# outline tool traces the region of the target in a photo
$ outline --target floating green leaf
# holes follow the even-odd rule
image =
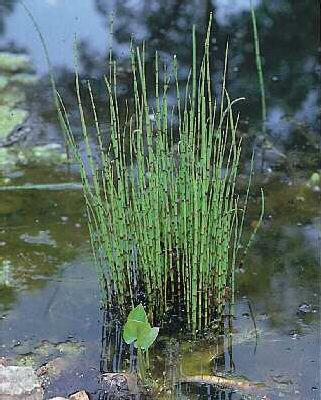
[[[157,327],[152,327],[148,324],[149,326],[146,325],[138,332],[137,347],[142,349],[144,350],[148,350],[152,345],[155,341],[157,337],[159,332],[159,328]]]
[[[146,313],[142,304],[139,304],[138,306],[131,310],[131,311],[128,316],[127,321],[135,321],[145,323],[143,322],[148,322],[148,319]]]
[[[130,344],[137,340],[141,336],[141,332],[148,331],[148,329],[151,329],[150,324],[147,322],[142,322],[134,320],[128,320],[125,325],[124,328],[123,336],[124,340],[127,344]]]
[[[158,336],[159,328],[152,327],[148,321],[146,313],[143,306],[140,304],[130,312],[128,316],[127,321],[124,327],[123,336],[124,341],[128,344],[134,343],[136,348],[143,350],[147,350],[154,342]]]

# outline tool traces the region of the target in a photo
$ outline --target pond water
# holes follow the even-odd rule
[[[213,389],[208,385],[183,385],[177,399],[230,399],[255,398],[316,400],[320,398],[320,207],[320,191],[307,184],[312,174],[320,169],[318,147],[320,139],[318,106],[320,102],[317,33],[318,20],[316,6],[308,1],[262,0],[255,3],[260,33],[268,104],[268,126],[270,146],[264,173],[256,173],[247,225],[247,232],[259,216],[257,196],[260,186],[264,187],[266,206],[264,221],[246,260],[237,271],[237,293],[236,316],[233,322],[232,335],[193,343],[179,333],[180,349],[162,335],[152,354],[153,373],[161,382],[164,369],[171,370],[168,359],[178,357],[185,374],[198,375],[224,372],[256,382],[264,382],[267,386],[252,398],[230,390]],[[104,317],[100,310],[99,292],[90,248],[85,209],[76,170],[65,163],[42,164],[34,161],[30,163],[0,164],[0,185],[10,185],[12,190],[1,191],[0,204],[0,354],[22,365],[40,366],[51,361],[53,372],[46,386],[46,399],[58,395],[67,395],[81,389],[87,390],[95,400],[99,398],[99,373],[117,367],[117,360],[110,355],[110,344],[104,336]],[[127,58],[130,35],[134,31],[137,40],[147,40],[147,57],[152,57],[152,51],[158,48],[165,63],[175,52],[182,66],[182,80],[190,62],[190,27],[195,22],[198,27],[198,41],[202,44],[208,13],[214,11],[214,37],[211,45],[215,60],[214,73],[220,77],[227,36],[230,43],[230,56],[228,86],[233,97],[245,96],[247,100],[240,106],[241,116],[240,128],[245,138],[245,155],[260,138],[260,99],[257,81],[248,1],[208,0],[184,2],[179,0],[121,1],[84,0],[76,6],[69,0],[30,0],[25,2],[33,14],[46,41],[59,88],[71,110],[76,106],[73,97],[73,65],[72,48],[75,33],[79,44],[79,61],[83,78],[92,78],[98,96],[102,95],[100,78],[108,69],[108,12],[115,11],[114,49],[123,67],[122,87],[124,96],[130,83]],[[35,89],[27,93],[29,110],[44,127],[26,146],[63,141],[57,125],[42,47],[34,28],[19,2],[14,0],[0,0],[0,50],[24,51],[29,54],[39,79]],[[78,128],[77,116],[72,113],[72,123]],[[112,344],[116,334],[112,330],[110,334]],[[33,184],[33,188],[20,188],[26,184]]]

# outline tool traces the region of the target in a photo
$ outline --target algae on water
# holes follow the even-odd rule
[[[14,85],[10,85],[10,86],[5,88],[5,89],[0,90],[0,106],[6,106],[12,108],[17,108],[19,104],[23,104],[24,103],[26,99],[25,92],[18,87]]]
[[[5,76],[0,75],[0,90],[3,90],[7,86],[9,82],[9,78]]]
[[[18,127],[25,122],[29,114],[24,108],[24,104],[26,99],[24,87],[31,84],[34,84],[36,80],[36,76],[33,72],[29,57],[24,54],[17,54],[6,52],[0,52],[0,143],[5,142],[9,135]]]
[[[0,140],[5,138],[17,127],[23,123],[24,123],[28,116],[28,112],[26,110],[11,108],[9,106],[1,105],[0,108]]]
[[[0,72],[13,73],[15,73],[23,71],[32,71],[30,60],[28,56],[24,54],[17,54],[6,52],[0,52]]]
[[[9,147],[0,148],[0,173],[4,173],[7,174],[18,169],[20,166],[28,164],[39,165],[60,165],[68,161],[67,156],[62,145],[57,143],[51,143],[51,144],[35,146],[34,147],[21,149],[22,148],[7,148]],[[1,140],[1,134],[0,136],[0,142]]]

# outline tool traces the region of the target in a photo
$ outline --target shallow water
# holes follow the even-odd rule
[[[30,363],[36,367],[59,356],[66,360],[61,372],[46,389],[48,394],[67,394],[83,387],[93,393],[98,389],[97,380],[100,364],[102,316],[99,311],[98,289],[90,252],[80,191],[45,192],[47,191],[14,192],[14,202],[11,193],[3,193],[1,201],[1,238],[1,254],[2,270],[7,265],[7,277],[1,287],[1,313],[0,330],[2,355],[17,359],[22,363]],[[237,377],[241,375],[253,381],[265,382],[269,387],[270,398],[277,398],[280,392],[285,398],[318,399],[318,340],[319,316],[318,250],[317,237],[320,233],[315,212],[315,205],[319,195],[312,192],[301,182],[288,188],[288,193],[284,192],[284,184],[274,180],[265,186],[268,216],[244,267],[237,272],[238,288],[237,316],[233,324],[233,370]],[[206,342],[186,351],[184,341],[181,345],[183,373],[188,374],[210,374],[215,366],[215,345]],[[68,342],[80,344],[84,349],[73,354],[56,351],[50,347],[39,355],[37,350],[43,341],[57,344]],[[226,338],[217,355],[218,371],[230,371],[230,357]],[[159,349],[155,351],[162,360],[168,356],[161,339]],[[25,181],[34,181],[35,177],[27,169],[24,176]],[[299,308],[305,302],[309,307],[307,312],[300,312]],[[207,396],[208,389],[203,389],[203,398],[216,398]],[[285,206],[280,209],[280,195]],[[112,366],[112,361],[104,360],[106,365]],[[57,172],[55,182],[59,181],[60,176]],[[253,317],[256,324],[256,332],[253,323]],[[52,181],[56,175],[52,171]],[[159,361],[164,368],[164,361]]]
[[[316,31],[310,22],[315,15],[315,7],[305,1],[297,3],[280,0],[262,4],[258,2],[257,17],[260,22],[265,74],[267,83],[269,126],[272,144],[286,155],[286,160],[271,149],[264,175],[257,174],[247,229],[258,217],[258,202],[255,195],[263,185],[266,197],[266,207],[264,223],[244,264],[237,272],[238,294],[231,346],[225,336],[217,345],[209,340],[194,345],[183,339],[180,346],[183,373],[200,375],[218,371],[230,373],[267,384],[261,395],[267,394],[270,399],[320,399],[320,320],[319,316],[320,286],[320,193],[312,191],[306,184],[311,174],[319,168],[316,144],[318,140],[317,90]],[[112,359],[100,359],[106,344],[102,339],[103,317],[99,310],[99,295],[86,226],[85,210],[80,190],[41,190],[1,191],[0,211],[0,354],[23,364],[31,364],[36,367],[58,358],[63,360],[56,368],[56,375],[46,385],[46,396],[67,395],[78,389],[86,389],[97,398],[99,372],[118,363]],[[138,39],[146,39],[149,47],[160,49],[164,60],[176,50],[183,66],[187,66],[190,58],[189,29],[193,21],[204,26],[209,9],[216,10],[214,51],[219,75],[227,33],[230,37],[231,55],[229,86],[233,96],[245,95],[248,99],[242,109],[241,128],[252,144],[251,134],[259,131],[260,108],[247,1],[233,2],[233,7],[227,7],[227,1],[193,3],[145,1],[109,2],[86,0],[76,9],[67,0],[25,1],[35,16],[46,39],[60,88],[72,108],[72,44],[75,31],[80,42],[80,62],[84,77],[97,78],[96,91],[100,95],[101,87],[98,78],[106,71],[107,25],[106,13],[116,9],[114,47],[119,57],[125,60],[129,34],[135,30]],[[0,44],[0,48],[24,49],[30,54],[39,76],[43,76],[37,94],[32,93],[29,105],[51,128],[36,139],[44,142],[61,140],[56,125],[41,46],[32,26],[18,2],[0,0]],[[72,168],[31,165],[0,173],[2,178],[10,178],[10,185],[75,182],[79,180]],[[240,400],[240,393],[194,386],[183,387],[179,398],[224,399]],[[153,355],[155,375],[162,379],[162,373],[169,358],[167,338],[161,337]],[[124,61],[123,91],[125,95],[129,79]]]

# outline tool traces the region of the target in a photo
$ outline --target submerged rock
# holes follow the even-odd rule
[[[87,394],[84,390],[77,392],[73,394],[70,396],[69,397],[70,400],[89,400],[89,398]]]
[[[38,376],[52,379],[53,378],[55,379],[68,371],[71,371],[74,365],[78,364],[78,359],[85,349],[84,346],[78,343],[69,341],[56,343],[52,343],[47,341],[43,341],[35,348],[34,353],[35,353],[38,367],[36,371]]]
[[[11,366],[5,367],[0,365],[0,396],[1,400],[43,400],[43,391],[40,382],[37,377],[32,368],[28,367],[23,367]]]
[[[139,389],[136,375],[132,374],[124,373],[106,373],[102,375],[102,384],[101,397],[111,399],[132,399],[133,396],[139,394]]]
[[[245,379],[232,376],[208,375],[204,375],[200,376],[187,376],[181,377],[180,382],[185,383],[190,383],[210,385],[218,387],[229,388],[246,392],[253,393],[257,392],[261,389],[265,389],[266,385],[261,382],[252,382]]]
[[[37,369],[37,375],[40,376],[44,376],[57,377],[59,376],[70,367],[71,363],[72,362],[68,359],[60,357],[55,358],[44,365]]]

